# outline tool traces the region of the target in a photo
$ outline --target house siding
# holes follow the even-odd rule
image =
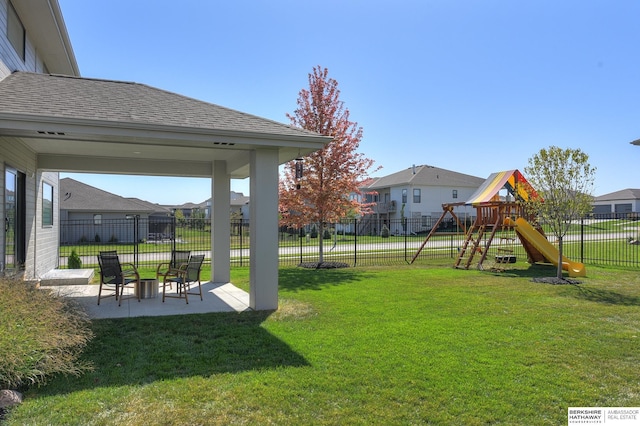
[[[385,193],[390,193],[390,199],[397,202],[397,208],[395,212],[390,214],[390,219],[401,219],[402,204],[402,190],[407,189],[407,202],[404,207],[404,217],[416,220],[421,218],[426,217],[425,221],[415,229],[409,230],[412,232],[421,232],[430,227],[442,214],[442,204],[464,202],[470,198],[478,188],[447,186],[426,186],[428,185],[416,186],[406,185],[384,189],[377,189],[383,198]],[[472,206],[460,206],[455,209],[457,215],[462,219],[466,217],[472,217],[474,212]],[[413,203],[413,189],[421,189],[421,203]],[[393,224],[390,230],[393,233],[398,233],[402,231],[399,224]],[[458,197],[453,199],[453,190],[457,190]]]
[[[134,229],[134,221],[131,219],[127,219],[127,215],[139,215],[137,234],[138,240],[146,240],[149,233],[149,224],[150,220],[148,214],[144,213],[128,212],[73,212],[62,210],[63,214],[66,218],[61,223],[61,235],[60,240],[62,244],[75,244],[90,241],[96,241],[96,236],[101,242],[116,241],[123,243],[133,243],[135,240],[136,232]],[[101,223],[98,224],[94,223],[94,214],[101,214]]]
[[[36,156],[16,138],[0,137],[0,178],[1,182],[0,191],[2,198],[0,202],[0,213],[2,217],[6,217],[4,201],[5,175],[7,167],[13,168],[25,175],[25,203],[26,207],[25,218],[25,279],[36,279],[57,266],[59,234],[59,218],[55,204],[58,202],[58,172],[36,172]],[[42,227],[42,184],[44,180],[54,187],[54,226],[45,228]],[[4,227],[0,227],[0,255],[3,263],[5,255],[5,240]]]
[[[22,71],[43,72],[44,66],[43,62],[38,55],[35,47],[29,37],[29,32],[26,28],[25,53],[25,61],[22,60],[7,37],[6,31],[7,27],[8,7],[8,0],[0,0],[0,80],[8,75],[12,72],[18,70]]]
[[[25,279],[37,279],[44,274],[58,266],[59,230],[59,196],[58,173],[37,171],[37,156],[16,138],[4,137],[0,133],[0,214],[5,218],[5,174],[7,166],[13,168],[25,175]],[[7,23],[9,0],[0,0],[0,80],[17,70],[22,71],[43,72],[45,68],[44,62],[38,54],[37,49],[30,38],[29,28],[25,28],[26,32],[25,43],[25,61],[20,57],[7,37]],[[42,182],[48,182],[53,188],[54,195],[53,226],[42,227]],[[5,242],[4,227],[0,227],[0,260],[4,266],[5,254]]]

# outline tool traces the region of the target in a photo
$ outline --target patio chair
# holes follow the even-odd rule
[[[140,277],[137,270],[133,264],[127,263],[121,264],[116,251],[104,251],[99,253],[98,257],[98,261],[100,269],[100,284],[97,304],[100,305],[100,299],[114,296],[120,307],[125,287],[134,287],[139,285],[140,281]],[[102,296],[103,288],[108,291],[113,293]],[[139,303],[140,301],[139,292],[135,291]],[[122,268],[125,264],[129,269],[123,270]]]
[[[200,275],[202,264],[204,260],[204,255],[192,255],[184,268],[170,270],[163,276],[163,297],[162,301],[164,302],[165,298],[181,298],[184,296],[186,302],[188,305],[188,294],[199,295],[202,301],[203,299]],[[166,295],[166,286],[172,283],[176,283],[176,295]],[[198,286],[198,292],[190,292],[190,286],[197,282]]]
[[[159,283],[162,276],[163,277],[171,270],[184,269],[188,263],[191,253],[190,251],[186,250],[172,250],[171,256],[171,260],[168,262],[164,262],[159,264],[156,271],[156,280],[157,278]]]

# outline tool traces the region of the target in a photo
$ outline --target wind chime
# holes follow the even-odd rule
[[[299,157],[295,159],[295,169],[296,189],[300,190],[299,189],[301,188],[300,179],[302,179],[303,175],[303,158]]]

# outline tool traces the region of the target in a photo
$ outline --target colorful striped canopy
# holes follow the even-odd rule
[[[498,194],[501,189],[506,188],[515,199],[521,201],[527,201],[531,198],[538,198],[538,195],[534,189],[518,170],[510,170],[491,174],[487,180],[482,184],[465,204],[475,204],[493,201],[498,201]]]

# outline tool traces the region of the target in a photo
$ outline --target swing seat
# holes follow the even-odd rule
[[[495,258],[496,263],[502,264],[511,263],[516,263],[516,259],[517,260],[515,255],[496,255]]]

